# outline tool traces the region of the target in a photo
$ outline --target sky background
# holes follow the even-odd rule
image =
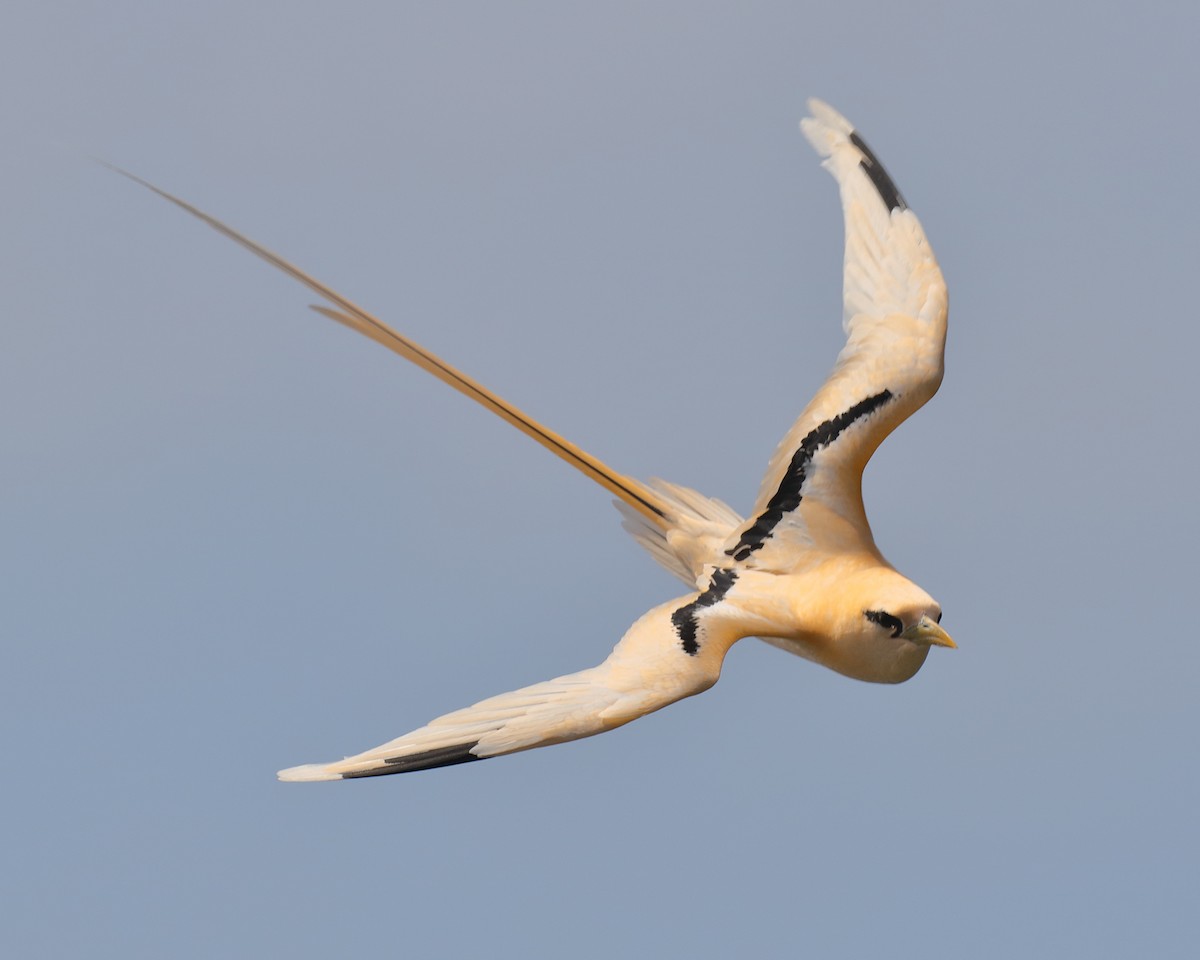
[[[7,956],[162,958],[364,955],[422,957],[1187,957],[1195,950],[1198,842],[1196,563],[1197,174],[1200,11],[1186,3],[74,4],[15,5],[0,29],[0,490],[0,729],[3,737],[0,926]],[[607,494],[492,416],[391,354],[305,310],[311,294],[164,202],[90,161],[101,156],[173,190],[295,261],[625,473],[669,478],[749,510],[768,456],[829,369],[840,346],[842,225],[835,187],[796,128],[808,95],[828,99],[862,131],[923,221],[950,284],[951,326],[942,392],[883,446],[865,475],[867,507],[883,553],[941,601],[958,652],[934,651],[920,675],[898,688],[858,684],[752,640],[736,645],[714,690],[601,738],[428,773],[331,784],[278,784],[275,769],[363,750],[485,696],[598,663],[635,618],[683,589],[623,534]]]

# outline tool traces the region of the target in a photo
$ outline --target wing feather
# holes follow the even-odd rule
[[[724,554],[749,566],[780,571],[793,570],[827,552],[874,547],[861,498],[861,474],[868,460],[886,436],[934,394],[942,379],[948,301],[944,279],[920,223],[873,152],[845,118],[824,103],[809,101],[813,116],[802,121],[802,129],[838,183],[845,218],[844,319],[847,340],[832,373],[780,443],[771,460],[750,517],[725,541]]]
[[[611,730],[686,697],[705,691],[717,680],[725,653],[734,640],[752,631],[725,608],[716,609],[721,599],[706,601],[703,594],[693,594],[658,606],[637,620],[601,665],[496,696],[440,717],[418,729],[365,752],[328,764],[308,764],[279,771],[281,781],[336,780],[401,773],[477,760],[588,737]],[[690,654],[681,640],[680,621],[689,620],[695,648]],[[723,598],[733,580],[720,591]]]

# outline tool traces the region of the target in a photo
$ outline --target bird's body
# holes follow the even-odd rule
[[[894,570],[875,547],[861,498],[861,471],[884,437],[932,396],[941,382],[947,316],[945,284],[921,226],[872,152],[844,118],[819,101],[810,102],[814,114],[802,128],[839,183],[846,223],[845,323],[848,339],[829,378],[777,447],[748,518],[695,491],[660,481],[645,483],[620,475],[302,271],[179,199],[145,184],[310,287],[332,305],[313,308],[388,347],[489,408],[616,495],[628,529],[656,560],[687,584],[690,592],[644,613],[599,666],[485,700],[366,752],[333,763],[304,765],[279,772],[283,780],[351,779],[455,764],[602,733],[713,686],[732,643],[752,635],[855,679],[884,683],[903,682],[918,672],[931,645],[954,646],[940,626],[941,608],[926,592]]]

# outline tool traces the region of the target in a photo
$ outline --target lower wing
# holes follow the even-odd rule
[[[361,778],[416,771],[463,763],[589,736],[606,731],[635,718],[629,714],[612,716],[608,713],[621,701],[621,694],[604,684],[601,668],[594,668],[506,693],[438,718],[421,728],[375,748],[337,762],[303,765],[279,771],[278,778],[284,781],[311,781]]]
[[[335,762],[297,766],[278,772],[280,781],[312,781],[360,778],[416,771],[457,764],[565,742],[606,732],[712,686],[718,678],[724,655],[740,633],[715,602],[710,604],[694,594],[658,606],[639,619],[599,666],[506,693],[440,717],[421,728],[365,752]]]

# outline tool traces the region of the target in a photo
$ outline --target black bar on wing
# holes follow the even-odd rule
[[[478,743],[469,743],[434,749],[384,760],[384,765],[367,770],[345,773],[341,775],[343,779],[351,779],[395,774],[430,769],[484,759],[470,752]]]
[[[697,655],[699,651],[698,633],[699,627],[699,612],[703,609],[714,605],[724,598],[739,577],[736,571],[728,569],[716,569],[711,576],[709,586],[696,599],[674,611],[670,617],[675,627],[684,651],[691,656]]]
[[[805,436],[796,450],[776,492],[756,520],[743,534],[735,546],[724,552],[738,561],[745,560],[754,552],[762,548],[770,538],[775,528],[787,514],[798,508],[803,498],[803,489],[812,460],[817,451],[830,444],[852,424],[877,410],[893,397],[892,391],[886,389],[861,401],[842,413],[818,425]]]
[[[856,131],[851,131],[848,138],[863,155],[860,165],[871,181],[890,210],[908,209],[908,205],[885,169],[873,152]]]

